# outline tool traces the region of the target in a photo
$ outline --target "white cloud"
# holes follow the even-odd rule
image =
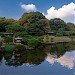
[[[21,8],[28,12],[32,11],[36,11],[37,10],[35,5],[34,4],[30,4],[26,5],[27,4],[21,4]]]
[[[70,4],[62,6],[61,8],[57,9],[54,7],[52,7],[47,10],[47,14],[45,14],[43,13],[47,19],[60,18],[66,21],[66,22],[70,21],[74,23],[74,19],[75,11],[75,3],[71,2]]]
[[[58,56],[49,54],[48,55],[46,59],[49,63],[53,65],[55,61],[56,62],[57,62],[61,64],[61,65],[70,69],[73,69],[75,60],[75,51],[71,51],[73,52],[67,52],[62,56],[59,58],[56,57]]]

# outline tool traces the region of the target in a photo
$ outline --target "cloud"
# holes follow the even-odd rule
[[[46,59],[46,61],[47,61],[51,64],[53,65],[56,61],[57,62],[61,64],[61,65],[70,69],[73,69],[74,68],[75,56],[75,51],[71,51],[73,52],[67,52],[62,56],[59,58],[57,58],[57,55],[53,55],[49,54],[48,55]]]
[[[37,9],[35,5],[34,4],[30,4],[26,5],[27,4],[21,4],[21,8],[28,12],[32,11],[36,11]]]
[[[69,68],[69,69],[73,69],[75,60],[75,51],[71,51],[73,52],[67,52],[61,57],[57,59],[57,63],[58,62],[63,66],[65,66]]]
[[[54,64],[55,60],[57,59],[57,55],[55,55],[47,54],[46,62],[47,60],[50,64]]]
[[[70,21],[74,23],[74,19],[75,11],[75,3],[71,2],[71,3],[67,5],[63,5],[61,8],[57,9],[54,7],[52,7],[47,10],[47,14],[46,14],[43,13],[43,16],[44,14],[47,19],[60,18],[66,21],[66,22]],[[70,17],[71,17],[71,18],[70,19]],[[66,18],[66,19],[65,20],[65,18]]]

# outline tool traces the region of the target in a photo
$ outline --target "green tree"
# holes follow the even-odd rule
[[[36,35],[42,35],[46,33],[46,32],[50,32],[51,30],[50,26],[49,25],[49,21],[46,19],[42,19],[34,23],[30,24],[31,25],[27,28],[29,33],[29,34]]]
[[[7,32],[11,32],[14,33],[13,39],[13,43],[14,43],[14,39],[16,35],[16,32],[22,32],[26,29],[22,26],[20,25],[8,25],[6,28]]]
[[[38,21],[41,19],[45,19],[45,16],[41,14],[43,13],[38,12],[32,12],[28,13],[24,13],[22,16],[22,19],[21,17],[17,23],[25,27],[28,27],[29,25]]]
[[[13,24],[15,20],[13,19],[7,19],[4,17],[2,18],[0,18],[0,32],[5,32],[6,31],[5,27],[10,24]]]
[[[7,36],[4,38],[4,42],[9,43],[9,42],[13,42],[13,38],[11,36]]]
[[[6,27],[6,31],[9,32],[16,33],[17,32],[21,32],[25,30],[25,28],[23,26],[19,25],[9,25],[7,26]]]
[[[67,26],[66,23],[62,20],[58,18],[53,18],[55,19],[51,19],[49,22],[50,25],[52,30],[54,31],[55,29],[56,31],[59,30],[61,27],[62,29],[63,27],[64,31]]]

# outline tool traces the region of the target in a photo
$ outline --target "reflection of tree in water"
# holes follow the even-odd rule
[[[7,54],[6,53],[7,56],[4,56],[7,62],[6,65],[15,66],[19,66],[25,64],[29,63],[27,64],[32,65],[37,65],[41,64],[44,60],[46,55],[44,51],[41,49],[42,50],[38,49],[34,49],[36,50],[29,50],[16,52],[15,51],[14,56],[11,56],[10,54],[9,58]],[[19,55],[19,56],[18,57],[18,55]],[[8,59],[7,60],[7,58],[8,58]]]
[[[52,46],[54,47],[51,47],[50,54],[56,54],[58,58],[59,57],[62,56],[62,54],[63,56],[66,51],[70,51],[70,47],[69,43],[57,43]]]
[[[34,50],[30,50],[18,51],[14,52],[14,54],[10,53],[4,53],[4,58],[6,61],[6,63],[4,64],[11,66],[19,66],[25,64],[34,65],[38,65],[42,63],[45,59],[45,58],[47,55],[45,54],[50,53],[52,55],[57,55],[57,57],[59,57],[63,55],[66,51],[72,50],[72,48],[75,48],[73,46],[68,43],[55,43],[57,44],[50,45],[46,45],[42,47],[40,47]]]
[[[63,55],[66,51],[74,50],[74,47],[75,45],[73,45],[69,43],[57,43],[50,45],[46,45],[44,49],[44,50],[46,53],[50,53],[52,55],[57,55],[57,57],[59,57]]]
[[[0,52],[0,65],[2,62],[3,54],[4,53]]]

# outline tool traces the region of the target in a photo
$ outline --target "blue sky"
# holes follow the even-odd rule
[[[54,8],[52,9],[57,10],[61,8],[62,8],[62,6],[66,5],[67,8],[71,2],[72,3],[71,6],[73,5],[74,6],[73,2],[74,4],[74,0],[0,0],[0,17],[5,17],[10,18],[19,19],[24,12],[28,12],[32,10],[33,9],[35,9],[35,11],[40,11],[41,12],[46,16],[46,18],[50,19],[56,17],[58,17],[58,16],[47,17],[47,16],[53,15],[49,13],[51,10],[48,12],[46,11],[49,10],[53,5]],[[27,5],[30,5],[33,4],[32,6],[34,5],[35,7],[34,8],[32,7],[32,8],[28,10],[24,7]],[[70,19],[71,22],[73,22],[74,17],[73,16],[75,15],[69,15],[68,17],[69,19],[69,16],[73,18],[72,20]],[[64,19],[60,17],[59,18],[63,19],[64,21]],[[65,20],[67,23],[69,20],[68,21]],[[23,4],[23,8],[22,6]],[[65,18],[66,20],[66,17]]]

